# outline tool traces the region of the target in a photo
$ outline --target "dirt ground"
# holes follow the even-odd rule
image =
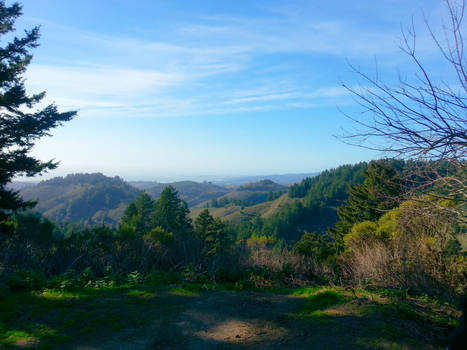
[[[72,349],[83,350],[108,349],[145,349],[164,350],[189,349],[193,350],[228,349],[418,349],[443,349],[446,330],[423,324],[413,320],[400,319],[379,314],[361,312],[359,304],[342,305],[328,308],[325,314],[318,312],[309,317],[300,313],[308,299],[286,295],[251,292],[213,291],[186,298],[180,298],[174,306],[179,312],[159,316],[148,329],[124,329],[108,341],[92,341],[93,345],[76,344]]]

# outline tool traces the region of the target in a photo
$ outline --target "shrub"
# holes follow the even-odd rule
[[[450,298],[454,298],[456,294],[464,292],[467,285],[467,257],[460,254],[460,246],[455,237],[458,228],[447,211],[438,209],[437,203],[428,203],[424,200],[413,200],[403,203],[400,207],[385,214],[376,223],[370,222],[363,222],[354,225],[350,233],[343,238],[347,248],[346,254],[341,257],[341,265],[347,277],[357,284],[367,284],[385,287],[400,288]]]

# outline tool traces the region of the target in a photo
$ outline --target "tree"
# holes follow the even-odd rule
[[[138,197],[135,202],[131,203],[127,208],[121,220],[120,231],[123,233],[130,233],[135,234],[138,236],[142,236],[147,233],[153,228],[151,219],[154,209],[154,202],[148,194],[143,191]]]
[[[192,225],[191,220],[188,216],[189,210],[186,202],[182,200],[178,197],[178,193],[175,188],[171,186],[168,186],[162,191],[161,196],[155,205],[155,209],[152,216],[152,221],[153,227],[161,226],[163,229],[176,235],[183,235],[192,232]]]
[[[211,224],[207,226],[205,238],[205,242],[204,253],[207,256],[215,256],[222,257],[228,254],[232,246],[233,241],[230,235],[224,222],[219,218],[215,218]]]
[[[199,237],[203,239],[207,234],[210,225],[212,225],[214,221],[214,219],[211,215],[208,209],[204,209],[197,217],[195,220],[194,225],[195,227],[195,231],[198,236]]]
[[[54,104],[41,109],[33,108],[45,97],[45,92],[33,95],[28,95],[25,88],[23,75],[32,59],[30,50],[38,46],[39,28],[35,27],[31,30],[26,30],[23,37],[14,37],[11,41],[0,48],[0,222],[6,220],[14,211],[32,207],[35,203],[22,201],[17,192],[7,189],[6,185],[16,176],[21,175],[32,176],[56,167],[58,163],[53,161],[43,162],[33,157],[29,153],[37,139],[49,135],[49,131],[65,122],[70,120],[76,115],[75,111],[60,113]],[[17,3],[7,7],[4,0],[0,0],[0,37],[15,32],[14,24],[17,18],[22,15],[22,6]]]
[[[338,208],[338,212],[339,220],[336,224],[336,228],[331,230],[336,241],[341,242],[342,237],[349,233],[354,224],[365,221],[375,221],[381,217],[384,213],[400,204],[400,196],[403,191],[402,174],[405,162],[394,160],[380,160],[370,162],[365,172],[365,179],[363,183],[352,185],[349,190],[349,196],[344,204]]]
[[[466,1],[445,0],[448,12],[448,24],[443,26],[444,38],[440,39],[432,29],[425,16],[425,23],[433,41],[439,50],[440,56],[444,61],[447,72],[441,81],[434,78],[434,74],[424,65],[416,47],[416,34],[413,25],[404,32],[400,48],[404,54],[408,56],[417,71],[412,79],[399,77],[398,83],[394,86],[385,83],[377,73],[375,78],[352,66],[357,75],[363,80],[363,84],[356,88],[344,84],[345,88],[350,92],[366,113],[371,116],[367,119],[346,115],[360,127],[356,132],[348,132],[341,138],[346,142],[399,157],[423,160],[421,173],[433,173],[437,176],[427,178],[423,186],[427,181],[441,185],[448,190],[444,197],[465,204],[467,200],[467,166],[466,162],[467,136],[467,74],[466,57],[464,51],[465,41],[463,34],[465,27],[462,23]],[[446,168],[439,165],[444,162],[452,163],[454,171],[438,171]]]

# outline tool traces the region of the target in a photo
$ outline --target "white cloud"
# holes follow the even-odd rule
[[[261,64],[262,56],[301,53],[311,56],[316,53],[325,54],[337,57],[379,54],[390,55],[396,51],[394,33],[368,30],[354,25],[347,21],[326,20],[310,21],[295,14],[281,12],[269,18],[250,18],[217,16],[198,18],[198,23],[178,23],[178,29],[171,36],[155,38],[151,41],[128,37],[117,37],[88,32],[47,23],[47,27],[59,42],[63,40],[64,52],[88,53],[87,61],[69,62],[65,57],[60,60],[42,58],[40,63],[31,65],[27,73],[27,86],[34,92],[45,90],[48,94],[47,102],[55,102],[62,108],[79,109],[82,116],[106,116],[163,117],[233,113],[263,110],[290,108],[309,108],[313,106],[327,104],[334,105],[346,97],[347,93],[342,87],[317,88],[315,82],[301,83],[291,76],[284,80],[274,74],[278,71],[294,73],[294,62],[274,63],[276,68]],[[241,80],[248,80],[248,91]]]

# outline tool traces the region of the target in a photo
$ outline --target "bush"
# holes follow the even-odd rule
[[[350,233],[344,239],[347,251],[341,258],[341,265],[347,277],[355,283],[385,287],[404,289],[419,293],[426,293],[447,298],[455,298],[456,294],[463,293],[467,286],[467,257],[462,255],[455,235],[458,228],[447,212],[438,208],[437,203],[430,203],[425,200],[414,200],[403,203],[400,207],[385,214],[375,223],[366,221],[354,225]]]
[[[46,280],[45,276],[41,272],[33,271],[28,271],[21,270],[8,274],[2,278],[7,286],[13,291],[24,291],[37,290],[42,288],[46,286]]]

